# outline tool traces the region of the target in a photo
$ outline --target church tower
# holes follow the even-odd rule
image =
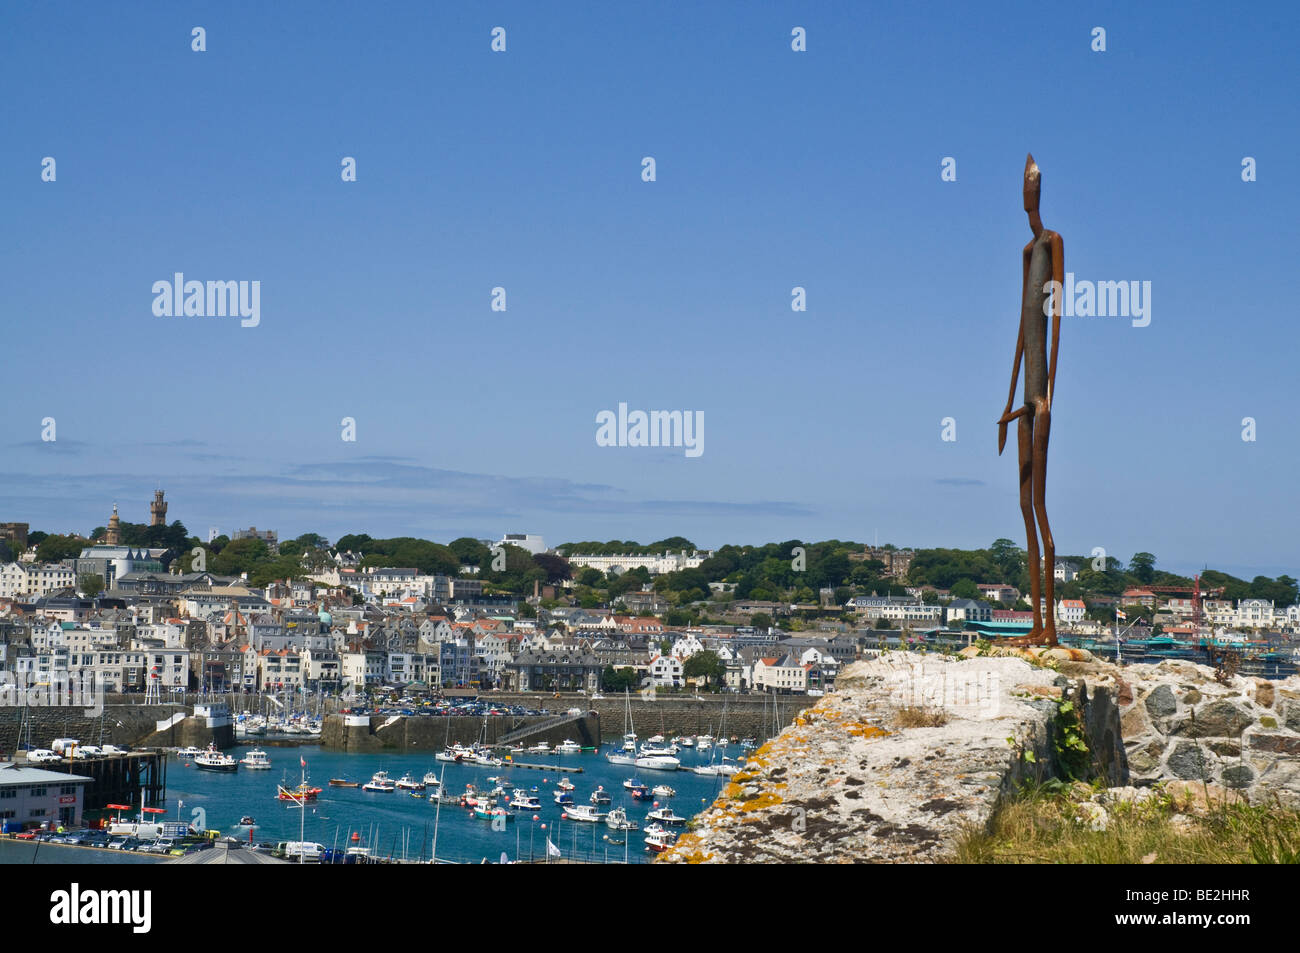
[[[153,502],[150,504],[151,520],[150,526],[166,526],[166,516],[168,505],[164,500],[164,491],[158,489],[155,493]]]
[[[116,502],[114,503],[113,512],[108,522],[105,539],[106,545],[115,546],[120,545],[121,541],[120,520],[118,514]]]

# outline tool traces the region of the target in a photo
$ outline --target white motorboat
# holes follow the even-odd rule
[[[543,754],[549,754],[552,752],[548,742],[542,741],[525,749],[526,753]]]
[[[662,853],[671,847],[677,835],[659,825],[651,825],[646,828],[646,835],[644,839],[648,850],[657,853]]]
[[[562,790],[570,792],[575,789],[575,784],[567,778],[561,777],[556,783],[556,787]]]
[[[670,807],[662,807],[648,813],[647,819],[660,824],[677,827],[684,826],[686,822],[686,818],[676,815]]]
[[[239,762],[234,757],[218,750],[214,744],[210,744],[207,749],[194,758],[195,767],[206,770],[225,772],[234,772],[238,770]]]
[[[421,791],[425,789],[425,784],[414,779],[408,772],[394,783],[395,788],[399,790],[416,791]]]
[[[556,746],[555,751],[559,754],[576,754],[580,753],[582,749],[580,745],[570,739],[566,739],[562,744]]]
[[[605,820],[606,825],[611,829],[616,830],[638,830],[640,825],[636,822],[628,819],[626,812],[623,808],[614,808],[606,815]]]
[[[203,753],[203,749],[193,746],[186,746],[188,747],[179,748],[176,752],[177,757],[183,759],[192,760]]]
[[[656,785],[652,790],[652,794],[657,797],[664,797],[662,798],[674,797],[676,793],[675,789],[667,785]]]
[[[260,749],[254,748],[247,752],[245,756],[238,762],[246,768],[253,770],[270,769],[272,765],[265,751]]]
[[[664,753],[655,753],[649,754],[644,751],[635,758],[634,763],[636,767],[645,769],[675,771],[680,768],[680,761],[675,755]]]
[[[590,796],[589,800],[590,804],[598,807],[609,806],[612,802],[611,796],[604,790],[603,786],[599,786]]]
[[[511,810],[536,811],[541,809],[542,805],[540,800],[537,796],[529,794],[522,789],[516,789],[508,805]]]
[[[607,816],[599,811],[594,805],[570,804],[565,807],[565,814],[569,820],[596,823],[602,821]]]
[[[393,793],[396,789],[396,783],[391,780],[387,772],[382,770],[375,773],[370,781],[361,786],[361,790],[375,793]]]

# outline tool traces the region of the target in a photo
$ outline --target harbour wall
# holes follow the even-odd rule
[[[157,731],[157,723],[191,710],[175,705],[133,705],[105,704],[101,714],[82,707],[58,706],[0,706],[0,754],[11,757],[28,734],[23,719],[30,723],[30,740],[35,747],[48,749],[55,738],[74,738],[87,745],[112,744],[123,747],[208,745],[214,742],[219,748],[234,744],[233,725],[209,727],[206,718],[189,715],[164,731]]]
[[[476,717],[392,716],[374,715],[361,718],[330,714],[324,721],[320,742],[323,748],[353,752],[398,751],[439,751],[449,744],[467,745],[484,740],[490,745],[499,744],[504,735],[536,725],[541,726],[553,720],[555,715]],[[599,744],[601,729],[599,715],[590,714],[528,735],[518,743],[525,746],[544,741],[553,746],[570,739],[585,747],[594,747]]]
[[[634,730],[643,738],[659,733],[671,738],[675,735],[724,734],[728,737],[767,739],[792,724],[799,714],[817,702],[818,698],[800,695],[758,696],[701,696],[700,700],[691,696],[659,693],[652,700],[635,693],[629,699]],[[622,736],[625,716],[625,701],[623,695],[596,699],[575,695],[556,699],[546,696],[494,694],[485,697],[499,703],[541,706],[559,713],[572,706],[593,710],[600,716],[602,729],[607,739]]]

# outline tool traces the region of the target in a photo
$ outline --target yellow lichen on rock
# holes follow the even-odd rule
[[[770,792],[766,792],[759,795],[751,800],[745,802],[740,805],[740,811],[744,813],[750,813],[760,810],[782,803],[782,799],[780,795]]]

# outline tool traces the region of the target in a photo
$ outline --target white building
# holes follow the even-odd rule
[[[535,555],[546,551],[543,537],[539,535],[512,533],[505,533],[500,541],[499,545],[509,544],[527,550],[530,554]]]
[[[683,667],[682,660],[670,655],[659,655],[651,659],[647,669],[647,676],[653,686],[667,688],[680,687],[684,684]]]
[[[753,686],[755,690],[782,693],[804,693],[807,689],[807,677],[808,667],[792,655],[788,654],[780,658],[774,657],[760,658],[755,661],[753,667]]]
[[[1072,624],[1081,623],[1085,617],[1086,609],[1084,601],[1077,599],[1062,599],[1057,602],[1056,617],[1060,621]]]
[[[1244,599],[1238,601],[1236,616],[1236,625],[1240,627],[1266,628],[1275,625],[1275,614],[1274,604],[1271,600],[1255,599]]]
[[[703,561],[711,556],[711,552],[696,552],[689,555],[684,552],[677,553],[655,554],[642,555],[632,554],[606,555],[574,555],[566,557],[571,566],[591,567],[606,573],[612,572],[617,575],[631,569],[645,567],[651,575],[665,574],[691,568],[697,568]]]

